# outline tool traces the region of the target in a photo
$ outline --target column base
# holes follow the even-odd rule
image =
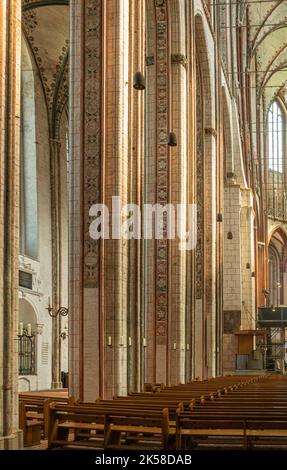
[[[51,389],[62,389],[63,387],[62,382],[52,382],[51,385]]]
[[[19,430],[13,434],[9,436],[4,436],[0,437],[0,450],[19,450],[23,449],[23,430]]]

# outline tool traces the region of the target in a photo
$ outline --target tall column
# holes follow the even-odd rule
[[[143,241],[132,239],[128,241],[129,270],[128,283],[127,335],[128,339],[127,351],[128,377],[128,391],[138,390],[142,387],[144,366],[143,353],[143,341],[144,333],[143,312],[141,302],[142,282],[143,268],[141,264]],[[143,157],[144,127],[144,106],[145,92],[135,90],[130,85],[129,90],[129,151],[130,157],[127,162],[129,167],[128,174],[129,181],[128,186],[128,195],[129,201],[136,204],[140,207],[142,206],[142,185],[139,183],[143,175],[143,167],[144,161]],[[130,64],[132,64],[129,70],[129,83],[133,84],[133,75],[135,71],[144,71],[145,61],[145,0],[135,1],[130,2],[129,49]]]
[[[167,0],[148,0],[147,5],[147,23],[148,27],[147,36],[147,95],[146,126],[145,203],[160,204],[164,206],[170,202],[170,171],[169,148],[167,144],[170,127],[169,113],[170,109],[169,97],[170,87],[169,80],[170,64],[169,45],[168,4]],[[146,253],[145,258],[145,313],[146,323],[145,327],[146,341],[146,375],[145,380],[148,382],[167,383],[169,374],[169,347],[168,343],[169,329],[169,310],[170,306],[168,291],[170,276],[169,270],[170,248],[169,240],[165,238],[160,240],[149,240],[145,242]],[[164,233],[166,233],[166,220],[165,222]]]
[[[250,190],[241,190],[242,197],[241,220],[241,251],[242,255],[241,260],[242,282],[242,303],[241,326],[242,329],[255,329],[255,323],[256,314],[255,309],[255,257],[254,234],[254,215],[252,205],[252,195]]]
[[[224,245],[223,268],[223,369],[229,371],[235,369],[235,355],[237,351],[237,339],[233,332],[240,330],[242,309],[242,254],[241,247],[242,243],[241,236],[241,222],[240,218],[241,204],[241,200],[240,185],[231,180],[224,188]]]
[[[187,23],[186,17],[189,6],[179,0],[147,0],[147,53],[146,62],[147,68],[145,166],[145,202],[153,205],[157,204],[163,207],[171,203],[174,210],[177,204],[193,203],[193,164],[191,156],[194,143],[191,137],[188,145],[188,125],[192,128],[193,105],[192,99],[188,100],[187,90],[192,88],[188,79],[192,73],[187,57],[190,52],[189,36],[186,32]],[[163,240],[145,240],[145,254],[144,299],[146,346],[146,368],[145,381],[150,382],[173,384],[185,381],[186,376],[190,377],[190,372],[186,368],[186,363],[190,368],[191,334],[191,320],[192,288],[191,275],[192,253],[179,249],[179,239],[167,240],[167,224],[165,220]],[[172,149],[168,144],[169,132],[175,132],[177,139],[177,146]],[[187,290],[187,281],[191,284]]]
[[[176,0],[171,0],[170,4],[171,20],[171,96],[170,100],[171,108],[170,130],[176,133],[178,141],[178,146],[170,152],[170,202],[175,205],[188,203],[187,189],[188,163],[187,139],[188,135],[187,128],[187,91],[188,69],[186,45],[186,37],[185,4]],[[170,242],[170,262],[171,266],[169,287],[170,293],[170,330],[169,341],[170,357],[169,378],[170,384],[185,383],[186,319],[186,292],[187,266],[186,261],[187,251],[179,249],[179,239]]]
[[[71,40],[70,81],[70,155],[71,161],[69,206],[69,273],[69,369],[70,373],[69,392],[77,398],[88,400],[92,400],[103,394],[102,375],[104,371],[99,329],[102,324],[102,314],[100,314],[100,242],[91,239],[89,233],[90,220],[89,211],[93,204],[101,202],[101,173],[102,161],[101,136],[104,124],[101,120],[103,84],[103,2],[99,0],[72,0],[70,6],[71,16],[70,20],[72,33]]]
[[[112,214],[112,196],[118,196],[124,206],[128,202],[128,180],[129,134],[129,75],[129,12],[130,4],[128,0],[121,2],[116,2],[110,0],[106,1],[106,43],[108,53],[106,59],[106,120],[105,171],[106,175],[105,186],[105,202]],[[128,346],[127,321],[128,269],[128,243],[121,239],[119,234],[119,239],[105,241],[106,253],[104,265],[105,275],[105,325],[106,335],[112,337],[112,347],[105,348],[105,378],[106,382],[105,387],[108,395],[115,393],[123,394],[127,393],[127,350]]]
[[[7,0],[0,3],[0,32],[1,36],[0,55],[0,118],[1,122],[0,155],[0,261],[1,266],[0,279],[0,349],[2,361],[0,379],[0,449],[16,449],[22,446],[21,433],[18,428],[18,395],[17,390],[18,368],[18,345],[17,341],[18,323],[18,256],[19,234],[19,171],[20,149],[19,145],[20,135],[20,69],[21,47],[21,0]]]
[[[101,396],[110,397],[115,394],[127,394],[128,386],[138,388],[140,377],[134,362],[141,350],[140,342],[139,293],[140,278],[138,272],[136,281],[131,271],[134,261],[138,262],[140,255],[140,244],[136,241],[131,242],[112,232],[113,196],[119,197],[121,204],[140,202],[141,174],[142,116],[143,96],[133,89],[133,73],[143,67],[143,32],[144,25],[143,2],[131,0],[115,1],[85,0],[87,1],[71,0],[71,29],[73,34],[71,44],[70,148],[71,153],[70,242],[70,279],[69,350],[71,378],[70,393],[89,401]],[[89,216],[90,207],[98,203],[103,203],[109,208],[109,239],[95,241],[90,237],[89,228],[94,218]]]
[[[146,43],[146,85],[145,98],[146,102],[145,111],[145,131],[144,164],[145,177],[144,188],[144,203],[149,204],[154,204],[156,197],[156,167],[155,163],[156,145],[156,137],[157,133],[156,124],[157,119],[156,112],[156,59],[155,55],[156,33],[156,27],[154,9],[154,0],[147,0],[146,5],[147,26]],[[145,374],[144,381],[148,383],[156,383],[156,366],[155,362],[156,350],[155,319],[155,304],[156,294],[155,290],[156,274],[155,254],[156,246],[155,240],[144,240],[143,267],[143,288],[142,307],[144,314],[144,335],[146,343],[145,350]]]
[[[62,387],[61,376],[61,350],[60,352],[61,344],[60,336],[61,322],[61,316],[55,316],[61,304],[61,242],[60,244],[61,236],[60,230],[61,222],[61,203],[60,190],[61,186],[60,179],[60,156],[61,144],[59,140],[54,139],[50,139],[50,161],[51,197],[51,208],[52,252],[52,308],[53,306],[52,315],[53,313],[52,322],[52,380],[51,389],[57,389]]]

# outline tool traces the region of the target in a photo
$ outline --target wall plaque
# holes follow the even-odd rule
[[[19,286],[22,287],[33,290],[32,289],[32,283],[33,279],[32,278],[32,274],[24,271],[19,270]]]

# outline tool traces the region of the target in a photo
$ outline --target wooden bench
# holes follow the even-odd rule
[[[250,448],[256,444],[266,444],[266,440],[269,439],[269,444],[278,445],[286,444],[287,431],[286,416],[273,416],[271,412],[266,416],[261,415],[261,419],[254,413],[246,414],[244,411],[240,414],[236,415],[232,414],[210,415],[194,415],[193,413],[188,417],[182,415],[178,417],[176,431],[176,441],[177,449],[190,448],[199,445],[208,445],[227,446],[234,445],[235,447]]]
[[[286,445],[287,429],[287,401],[286,397],[287,387],[287,382],[282,382],[279,388],[273,381],[275,387],[271,386],[269,381],[264,378],[260,384],[256,383],[248,384],[243,388],[233,388],[231,393],[214,396],[212,400],[201,399],[200,404],[194,400],[189,412],[178,411],[176,422],[177,448],[179,449],[196,445],[223,446],[239,446],[245,448],[266,444],[279,446]]]
[[[161,411],[152,411],[147,414],[142,412],[142,410],[131,410],[121,414],[117,412],[116,414],[112,413],[107,415],[106,420],[107,426],[106,430],[104,447],[108,449],[126,448],[128,449],[137,448],[135,449],[143,448],[148,450],[152,448],[167,450],[171,448],[175,443],[175,436],[176,432],[175,427],[171,427],[169,419],[169,412],[166,407]]]
[[[261,376],[252,377],[248,376],[229,376],[209,379],[205,381],[194,381],[189,384],[182,384],[175,387],[154,386],[145,388],[150,391],[140,392],[132,392],[127,396],[117,396],[112,400],[99,399],[91,403],[76,402],[73,404],[49,403],[48,423],[48,448],[67,447],[119,449],[171,449],[175,446],[179,449],[194,445],[225,446],[247,448],[270,439],[280,445],[285,438],[287,382],[282,381],[279,386],[277,381]]]
[[[52,448],[58,446],[76,446],[97,447],[101,446],[105,448],[123,448],[123,441],[129,441],[128,447],[130,448],[132,443],[142,448],[147,441],[153,441],[159,444],[158,448],[167,448],[171,440],[171,435],[175,436],[175,422],[173,428],[170,427],[169,417],[167,409],[149,410],[145,407],[141,408],[132,407],[120,408],[96,404],[96,406],[88,406],[77,404],[73,406],[63,406],[51,403],[50,407],[48,448]],[[73,432],[73,440],[68,438]]]
[[[24,446],[30,446],[39,445],[41,440],[41,430],[44,423],[43,415],[41,419],[38,417],[33,418],[27,416],[27,410],[26,406],[24,402],[20,402],[19,407],[19,428],[23,430]]]
[[[60,396],[59,397],[55,394],[55,398],[48,398],[46,395],[42,396],[38,394],[24,394],[19,394],[19,414],[19,426],[24,432],[24,442],[25,440],[25,436],[26,422],[28,423],[31,421],[35,423],[36,421],[40,424],[41,428],[41,435],[45,440],[48,436],[48,428],[47,428],[49,409],[49,404],[52,402],[63,403],[74,402],[73,396],[69,398]]]
[[[56,447],[73,446],[74,444],[83,445],[77,434],[81,431],[88,431],[88,435],[89,437],[92,431],[96,432],[100,431],[102,435],[102,442],[105,428],[105,413],[100,410],[91,410],[91,408],[77,405],[63,405],[52,402],[49,407],[48,426],[48,450]],[[75,439],[71,440],[69,438],[72,431]],[[89,446],[89,442],[85,445]]]
[[[142,446],[148,442],[153,442],[161,448],[167,448],[171,446],[176,433],[175,429],[177,413],[184,411],[184,407],[188,408],[203,400],[203,392],[210,393],[204,400],[213,400],[215,396],[221,396],[225,389],[236,387],[236,381],[232,376],[225,380],[213,380],[203,382],[195,381],[190,384],[169,389],[162,387],[156,391],[131,393],[124,397],[116,397],[112,400],[105,400],[99,399],[91,403],[75,402],[73,407],[63,407],[54,404],[50,405],[49,432],[49,448],[56,446],[96,446],[95,432],[98,436],[104,436],[103,446],[107,448],[122,447],[128,443],[127,448],[133,445]],[[253,383],[252,377],[247,379],[240,378],[239,382],[243,385]],[[73,433],[73,440],[68,438]]]

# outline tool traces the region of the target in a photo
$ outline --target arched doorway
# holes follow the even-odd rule
[[[267,303],[272,308],[272,312],[275,316],[279,306],[287,306],[287,236],[284,228],[279,226],[271,234],[269,238],[268,251],[268,296]],[[284,362],[286,347],[286,328],[277,326],[277,328],[268,328],[268,335],[267,354],[266,358],[267,364],[267,368],[283,373],[284,373],[286,360]]]

